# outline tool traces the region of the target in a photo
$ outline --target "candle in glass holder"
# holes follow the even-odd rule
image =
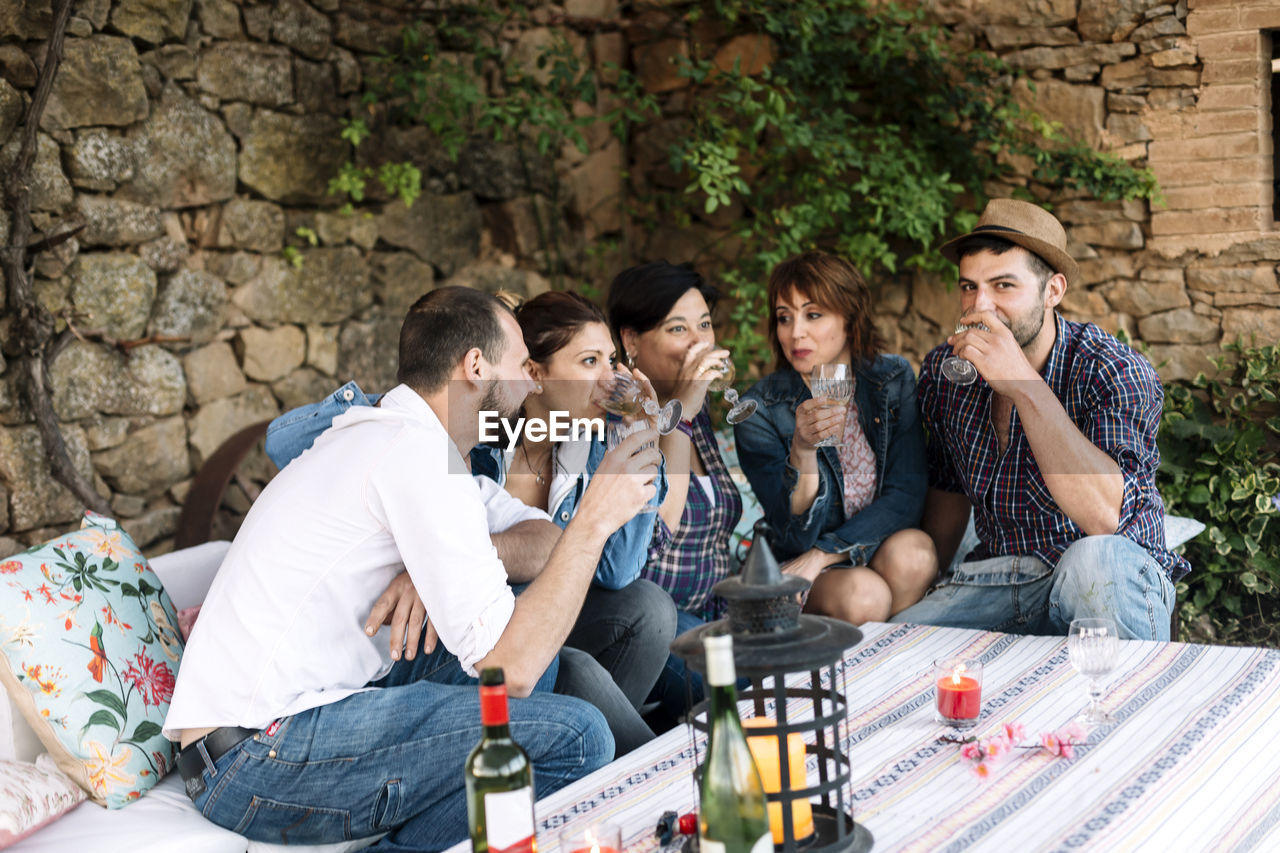
[[[621,853],[620,828],[617,824],[603,823],[594,823],[586,826],[563,830],[560,835],[560,853]]]
[[[756,735],[747,737],[748,744],[758,769],[766,793],[777,793],[781,791],[780,746],[778,737],[773,735]],[[807,787],[805,742],[800,732],[791,732],[787,736],[789,779],[789,791]],[[793,830],[797,841],[810,836],[814,830],[812,807],[809,801],[801,799],[791,802]],[[784,838],[781,803],[769,802],[767,806],[774,845],[784,844]],[[771,718],[759,717],[742,720],[745,729],[777,725]]]
[[[982,664],[977,659],[949,658],[934,661],[934,677],[936,689],[936,717],[937,721],[956,728],[968,728],[976,725],[981,709]]]

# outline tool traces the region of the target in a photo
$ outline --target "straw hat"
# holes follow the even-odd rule
[[[987,204],[975,228],[969,233],[951,240],[942,246],[940,251],[947,259],[959,265],[959,245],[968,238],[975,236],[995,237],[1015,244],[1039,256],[1055,271],[1064,275],[1069,283],[1074,283],[1079,274],[1078,265],[1066,251],[1066,234],[1062,225],[1051,213],[1032,203],[1010,199],[993,199]]]

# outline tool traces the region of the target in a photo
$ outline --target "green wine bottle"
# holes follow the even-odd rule
[[[773,844],[766,809],[765,794],[760,776],[745,738],[737,708],[736,679],[731,636],[704,637],[707,683],[710,693],[709,736],[701,783],[700,812],[700,853],[773,853]]]
[[[533,776],[532,767],[524,750],[512,740],[509,727],[508,700],[502,669],[496,667],[483,669],[480,675],[480,710],[484,733],[481,741],[470,753],[465,766],[465,782],[470,836],[474,853],[536,853]]]

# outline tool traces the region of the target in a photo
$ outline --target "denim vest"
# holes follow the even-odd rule
[[[801,377],[790,365],[762,379],[743,396],[761,404],[756,414],[734,427],[740,463],[774,533],[774,551],[780,559],[792,558],[814,547],[829,553],[845,553],[854,565],[865,565],[883,540],[895,532],[920,525],[927,485],[927,472],[924,437],[916,402],[915,377],[909,363],[899,355],[883,355],[855,366],[855,397],[861,426],[876,459],[876,487],[872,502],[852,517],[845,517],[843,498],[843,475],[836,447],[818,447],[819,490],[809,510],[800,516],[791,514],[790,500],[800,474],[788,461],[798,404],[813,397]]]
[[[367,395],[352,380],[320,401],[293,409],[273,420],[268,428],[264,446],[267,454],[280,469],[310,448],[318,436],[326,430],[335,418],[354,406],[375,404],[381,395]],[[611,589],[620,589],[638,578],[645,562],[657,514],[641,512],[607,539],[594,580],[596,584]],[[575,513],[590,478],[602,460],[606,450],[604,442],[591,440],[585,454],[554,450],[552,501],[564,494],[550,514],[556,524],[563,529]],[[489,477],[500,485],[505,484],[506,466],[501,449],[478,444],[470,454],[473,475]],[[650,504],[658,507],[665,498],[668,486],[663,463],[657,479],[657,493]],[[555,463],[576,460],[569,463],[573,471]],[[567,477],[570,482],[560,483]]]

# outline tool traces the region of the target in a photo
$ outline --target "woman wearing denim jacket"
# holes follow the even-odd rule
[[[670,596],[655,584],[639,577],[655,535],[654,514],[640,514],[614,533],[605,544],[595,578],[565,646],[588,653],[612,679],[630,707],[620,708],[590,670],[562,665],[556,690],[591,701],[605,713],[621,754],[654,736],[637,713],[665,665],[668,647],[676,631],[676,611]],[[569,418],[602,417],[606,414],[590,401],[593,384],[611,370],[616,352],[601,309],[576,294],[553,292],[539,295],[516,310],[530,357],[530,374],[539,384],[524,403],[523,417],[547,419],[551,411],[567,411]],[[604,442],[588,436],[561,442],[521,440],[510,452],[480,444],[470,452],[471,474],[492,479],[525,504],[546,510],[557,525],[564,528],[575,513],[588,481],[605,454]],[[294,409],[273,421],[267,431],[265,451],[280,468],[305,451],[337,416],[353,406],[376,404],[379,395],[367,395],[352,381],[319,402]],[[655,506],[666,497],[666,478],[660,473]],[[583,684],[560,683],[569,678],[591,682]]]
[[[778,369],[743,395],[760,403],[757,414],[734,427],[740,463],[775,533],[774,549],[785,570],[812,582],[805,610],[854,622],[883,621],[921,598],[936,574],[937,561],[930,539],[919,528],[927,486],[923,429],[917,412],[914,371],[903,357],[879,353],[882,345],[874,326],[869,289],[860,273],[847,260],[811,251],[780,264],[771,275],[768,289],[769,333]],[[855,390],[847,406],[812,397],[808,378],[816,365],[835,363],[851,365]],[[814,446],[827,437],[838,437],[840,446]]]

